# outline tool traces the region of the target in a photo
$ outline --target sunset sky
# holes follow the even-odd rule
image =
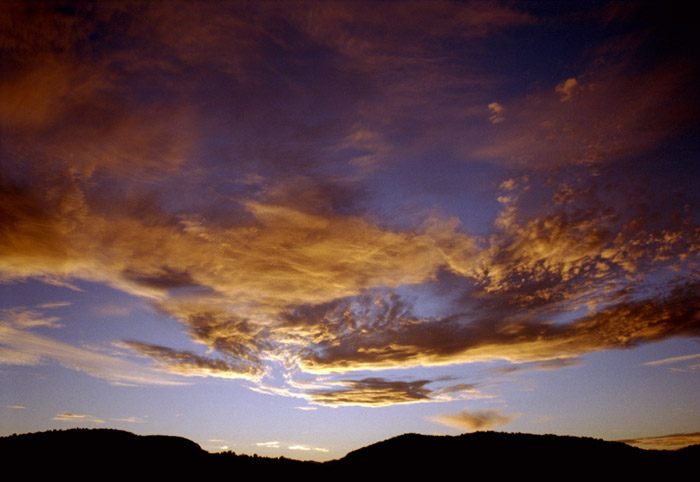
[[[659,448],[700,442],[700,66],[696,17],[677,2],[435,1],[0,3],[0,435],[76,427],[117,428],[139,433],[181,435],[209,450],[320,460],[338,458],[353,449],[406,432],[453,435],[476,430],[562,434],[641,442]]]

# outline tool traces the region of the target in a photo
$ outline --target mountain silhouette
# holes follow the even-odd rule
[[[492,432],[477,432],[454,436],[434,436],[415,434],[405,434],[352,451],[342,458],[325,463],[234,454],[230,452],[212,454],[205,451],[196,443],[181,437],[155,435],[143,436],[115,429],[71,429],[15,435],[0,438],[0,449],[8,474],[14,466],[20,469],[19,475],[51,476],[68,475],[80,480],[107,475],[122,477],[162,477],[215,476],[238,477],[300,476],[310,480],[324,480],[329,477],[374,479],[388,477],[416,477],[447,475],[469,478],[485,476],[501,478],[512,476],[532,475],[541,480],[558,480],[571,477],[590,477],[603,478],[639,476],[672,478],[679,477],[696,465],[700,455],[700,444],[678,450],[644,450],[621,443],[581,437]]]

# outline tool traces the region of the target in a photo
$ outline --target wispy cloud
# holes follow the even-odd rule
[[[271,441],[267,442],[259,442],[255,444],[260,447],[273,448],[279,448],[280,445],[278,441]]]
[[[645,449],[668,450],[678,449],[686,446],[700,444],[700,433],[694,433],[673,434],[658,436],[642,437],[631,439],[619,440],[621,442]]]
[[[336,390],[329,390],[310,392],[312,400],[317,403],[335,405],[356,405],[377,406],[401,403],[412,403],[431,400],[432,391],[424,387],[430,381],[424,380],[410,382],[392,381],[376,378],[370,378],[361,380],[343,380],[332,383],[341,387]]]
[[[3,166],[0,177],[0,283],[32,279],[77,290],[81,281],[100,283],[137,296],[179,322],[202,353],[134,340],[115,342],[121,352],[112,355],[58,341],[45,333],[69,322],[41,312],[69,305],[59,302],[0,311],[0,362],[35,366],[48,360],[120,384],[180,384],[190,376],[241,379],[260,391],[304,399],[313,404],[378,406],[479,396],[475,385],[442,379],[353,376],[353,372],[500,360],[514,364],[498,370],[552,369],[576,365],[585,354],[698,334],[700,235],[691,176],[658,171],[656,150],[695,117],[697,105],[685,95],[696,86],[694,71],[682,62],[629,65],[640,42],[594,48],[572,73],[518,90],[482,62],[488,46],[512,29],[539,22],[525,7],[497,2],[382,2],[369,10],[347,2],[325,2],[312,8],[292,1],[271,12],[252,3],[170,7],[157,2],[140,6],[103,4],[73,9],[12,5],[0,41],[12,73],[0,79],[0,129]],[[447,199],[445,178],[461,179],[470,169],[500,172],[478,187],[483,206],[465,207],[462,197],[433,207],[433,199]],[[495,212],[485,235],[474,235],[468,221],[488,207]],[[130,307],[105,304],[95,309],[99,316],[128,316]],[[150,359],[153,368],[126,359],[133,354]],[[420,202],[422,182],[437,186]],[[647,363],[652,366],[691,360],[674,358]],[[461,424],[476,423],[474,414],[464,413]],[[483,424],[499,422],[498,416],[486,413]],[[145,45],[138,57],[129,45]],[[131,41],[110,42],[110,33]],[[84,52],[89,38],[95,55]],[[303,386],[295,375],[313,380]],[[271,380],[279,369],[284,381]]]
[[[105,423],[105,421],[91,415],[85,414],[62,413],[57,415],[51,419],[56,421],[77,422],[85,422],[92,423],[101,424]]]
[[[92,376],[104,379],[114,384],[133,385],[179,385],[184,384],[170,376],[164,375],[142,366],[119,357],[107,355],[88,349],[55,340],[48,336],[36,334],[30,330],[37,325],[30,323],[26,324],[26,312],[22,312],[23,316],[18,317],[4,315],[0,320],[0,362],[11,365],[38,365],[50,360],[55,361],[67,368],[84,372]]]
[[[123,418],[110,418],[110,420],[119,422],[132,423],[146,423],[147,421],[147,417],[127,417]]]
[[[672,364],[686,362],[691,360],[695,360],[700,359],[700,354],[691,354],[687,355],[665,358],[663,359],[646,362],[645,365],[654,366]]]
[[[315,447],[310,447],[303,445],[298,444],[296,445],[292,445],[288,446],[289,450],[311,451],[325,452],[323,453],[329,452],[329,450],[325,448]]]
[[[0,319],[16,327],[27,329],[39,327],[46,327],[59,328],[62,326],[59,322],[61,318],[53,316],[48,317],[44,316],[42,312],[35,310],[19,307],[17,308],[0,310]]]
[[[237,359],[231,357],[230,361],[203,356],[184,351],[179,351],[166,347],[133,342],[124,342],[123,346],[130,348],[156,361],[159,367],[169,372],[184,376],[208,376],[224,378],[249,378],[256,379],[260,377],[261,372],[258,367],[239,362]]]
[[[43,309],[50,309],[66,307],[71,305],[73,303],[69,302],[52,302],[48,303],[44,303],[36,305],[36,308]]]

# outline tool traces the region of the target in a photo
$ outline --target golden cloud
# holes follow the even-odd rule
[[[661,450],[673,450],[682,448],[687,446],[700,444],[700,433],[685,433],[681,434],[672,434],[659,436],[641,437],[633,439],[619,440],[623,443],[644,449]]]
[[[100,424],[104,423],[104,420],[98,418],[91,415],[85,414],[62,413],[57,415],[51,419],[57,421],[80,422],[88,422]]]
[[[143,298],[184,325],[193,342],[206,347],[207,355],[132,340],[120,346],[154,361],[156,370],[55,341],[32,330],[58,326],[58,319],[28,309],[2,312],[0,360],[33,365],[47,358],[117,383],[178,383],[173,375],[240,378],[254,382],[256,389],[304,398],[318,404],[380,405],[454,399],[460,386],[434,388],[439,380],[398,381],[381,378],[324,378],[319,375],[501,359],[540,367],[565,366],[591,352],[698,333],[700,301],[695,277],[700,249],[700,228],[692,217],[692,203],[649,192],[645,178],[635,184],[615,162],[658,145],[694,115],[694,106],[681,96],[693,79],[686,67],[676,64],[629,70],[623,56],[608,51],[575,77],[520,99],[507,99],[508,122],[504,122],[504,106],[469,89],[496,83],[464,60],[458,73],[452,60],[434,55],[453,39],[471,46],[491,33],[534,22],[529,15],[501,4],[411,3],[400,8],[390,2],[368,11],[340,2],[309,9],[295,4],[281,6],[273,23],[258,6],[238,6],[171,9],[164,5],[90,5],[90,16],[41,6],[1,9],[0,46],[14,72],[0,79],[0,128],[3,168],[0,174],[0,283],[32,279],[76,289],[75,280],[96,281]],[[435,212],[398,221],[361,206],[356,194],[386,181],[383,175],[362,184],[388,164],[406,170],[431,146],[494,163],[513,163],[524,171],[500,183],[500,209],[491,232],[483,239],[468,234],[458,219]],[[264,52],[295,50],[273,27],[287,21],[301,41],[326,50],[331,62],[312,56],[320,80],[309,89],[304,78],[286,71],[288,64],[301,71],[310,65],[303,55],[270,65]],[[78,48],[98,29],[147,47],[140,57],[120,43],[97,43],[93,56]],[[188,71],[224,85],[231,98],[204,96],[210,87]],[[275,364],[288,375],[282,388],[263,383]],[[300,115],[300,105],[316,114],[300,127],[287,121]],[[299,371],[316,379],[305,387],[290,380]],[[426,314],[427,298],[441,300],[440,313]],[[123,14],[123,31],[107,28]],[[489,110],[492,126],[484,122],[485,105]],[[552,165],[568,169],[541,173]],[[346,90],[327,87],[337,80]]]
[[[466,408],[462,412],[454,414],[440,414],[430,418],[430,420],[467,432],[481,430],[486,430],[506,425],[516,417],[513,415],[505,415],[496,410],[470,411]]]
[[[527,186],[507,182],[509,220],[483,245],[461,232],[456,221],[432,216],[413,229],[389,229],[361,217],[271,203],[269,199],[244,202],[248,219],[231,227],[169,215],[153,203],[136,218],[131,202],[107,206],[85,191],[84,182],[66,174],[40,186],[4,189],[2,251],[0,271],[4,280],[49,276],[96,280],[155,301],[159,309],[181,321],[194,341],[219,354],[215,357],[132,341],[124,346],[154,360],[159,369],[184,376],[211,376],[260,380],[271,362],[318,375],[367,369],[376,370],[422,365],[435,366],[498,359],[514,362],[565,362],[590,352],[659,340],[672,336],[695,336],[698,325],[698,301],[693,282],[668,282],[663,299],[645,295],[642,285],[628,279],[637,272],[674,267],[679,256],[693,258],[700,246],[692,223],[669,221],[659,226],[622,221],[616,212],[595,201],[555,194],[561,200],[550,214],[528,218],[522,205]],[[315,403],[376,405],[442,399],[440,390],[345,380],[338,389],[303,390]],[[459,284],[462,298],[450,316],[417,316],[413,302],[394,291],[403,287],[438,286],[447,278]],[[39,343],[27,329],[38,324],[57,323],[57,317],[15,316],[26,329],[11,328],[14,337],[36,347]],[[564,324],[556,323],[557,314],[573,306],[584,311],[574,320]],[[567,183],[566,192],[581,188]],[[57,358],[51,350],[36,351]]]

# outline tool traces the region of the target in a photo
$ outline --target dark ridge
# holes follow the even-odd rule
[[[462,473],[471,476],[513,476],[529,474],[548,480],[566,478],[571,475],[600,476],[622,476],[677,473],[678,467],[690,467],[689,458],[667,451],[652,451],[639,449],[619,442],[610,442],[597,439],[565,436],[488,432],[477,432],[456,436],[432,436],[416,434],[406,434],[353,451],[340,460],[328,463],[341,472],[357,472],[368,466],[380,467],[383,475],[396,475],[427,474],[434,470]]]
[[[109,457],[116,453],[122,453],[134,457],[162,457],[183,456],[190,457],[208,454],[196,443],[183,437],[156,435],[141,436],[125,431],[113,429],[79,429],[56,430],[18,435],[0,438],[0,447],[4,452],[29,450],[47,456],[56,457],[78,453],[100,458]]]
[[[22,475],[71,475],[73,479],[86,480],[105,475],[177,477],[196,476],[265,476],[299,476],[311,480],[326,480],[330,477],[411,477],[446,474],[463,477],[496,477],[532,475],[541,480],[559,480],[575,476],[611,477],[616,476],[654,476],[675,479],[696,466],[700,452],[700,444],[678,450],[644,450],[621,443],[589,438],[515,433],[479,432],[456,436],[402,435],[350,452],[343,458],[323,463],[243,455],[228,452],[212,454],[205,451],[197,444],[185,438],[159,435],[141,436],[128,432],[110,429],[72,429],[0,437],[0,451],[6,470],[17,467]]]

